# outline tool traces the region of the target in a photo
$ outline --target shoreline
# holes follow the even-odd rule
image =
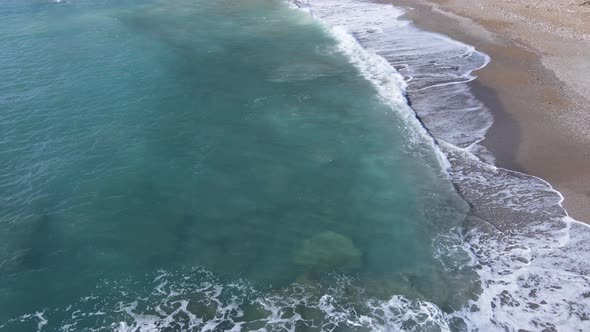
[[[590,101],[577,93],[581,89],[559,79],[555,73],[544,64],[543,52],[515,38],[502,33],[501,29],[506,27],[498,22],[472,18],[462,12],[458,13],[460,6],[466,6],[462,1],[422,1],[394,0],[392,4],[413,9],[408,11],[402,18],[410,20],[419,28],[445,35],[473,46],[491,57],[491,63],[476,72],[477,79],[468,84],[476,98],[485,104],[494,117],[494,122],[481,143],[495,156],[497,166],[535,176],[547,181],[564,196],[563,206],[574,219],[590,223],[590,209],[586,206],[590,200],[590,135],[587,131],[590,126]],[[577,58],[570,61],[565,50],[562,58],[563,66],[574,66]],[[577,39],[566,39],[563,43],[580,43]]]

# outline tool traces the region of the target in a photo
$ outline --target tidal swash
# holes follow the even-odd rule
[[[564,298],[575,306],[532,299],[527,313],[511,283],[522,281],[523,269],[513,264],[531,265],[533,253],[510,225],[526,222],[535,226],[520,236],[539,235],[551,257],[574,242],[582,258],[588,250],[567,232],[576,225],[559,206],[561,197],[542,181],[493,167],[493,157],[478,144],[493,121],[484,106],[473,98],[464,84],[472,78],[471,72],[487,64],[487,57],[462,44],[422,32],[397,19],[403,12],[393,6],[350,1],[313,1],[295,4],[276,0],[118,0],[26,1],[6,0],[0,7],[0,331],[367,331],[374,330],[463,331],[484,327],[510,330],[520,323],[552,328],[549,315],[567,316],[581,326],[588,320],[587,272],[572,260],[562,274],[535,272],[537,289],[551,282],[572,284]],[[449,63],[428,62],[435,49],[447,55]],[[519,277],[495,284],[488,279],[520,272]],[[462,70],[447,70],[451,62],[459,63]],[[452,102],[440,102],[448,95],[459,96]],[[412,38],[425,48],[407,46]]]

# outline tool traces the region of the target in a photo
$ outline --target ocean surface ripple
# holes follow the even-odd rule
[[[589,227],[570,218],[561,205],[563,197],[544,180],[494,166],[494,156],[479,144],[494,121],[491,112],[473,95],[468,84],[490,60],[487,55],[443,35],[422,31],[401,16],[409,9],[363,0],[231,1],[174,0],[38,1],[7,0],[0,5],[0,72],[5,79],[0,82],[0,169],[0,331],[395,331],[590,331]]]

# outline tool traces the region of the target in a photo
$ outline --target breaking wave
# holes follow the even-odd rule
[[[261,290],[244,280],[223,281],[204,269],[195,268],[185,271],[160,271],[146,276],[146,280],[106,281],[99,285],[93,294],[63,308],[49,309],[15,318],[0,326],[12,330],[25,326],[59,331],[115,331],[120,332],[161,331],[297,331],[305,330],[334,331],[338,328],[347,328],[355,330],[451,330],[444,313],[435,305],[426,301],[412,300],[398,295],[386,300],[373,298],[366,295],[362,288],[355,286],[353,280],[340,276],[331,276],[330,287],[326,288],[323,283],[298,283],[279,290]]]

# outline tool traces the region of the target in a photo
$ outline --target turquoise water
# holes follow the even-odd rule
[[[145,320],[163,330],[203,329],[207,322],[216,322],[218,331],[241,325],[243,329],[285,327],[285,321],[272,316],[271,301],[291,318],[290,327],[322,329],[324,322],[356,329],[362,313],[383,323],[382,313],[367,306],[368,301],[398,300],[419,313],[424,302],[448,312],[462,305],[475,288],[473,273],[455,235],[468,210],[447,179],[434,147],[404,106],[385,101],[338,47],[338,39],[308,15],[276,0],[221,1],[119,1],[91,0],[59,2],[10,0],[0,3],[0,301],[0,331],[47,330],[141,330]],[[334,323],[329,311],[323,309],[327,294],[356,319]]]

